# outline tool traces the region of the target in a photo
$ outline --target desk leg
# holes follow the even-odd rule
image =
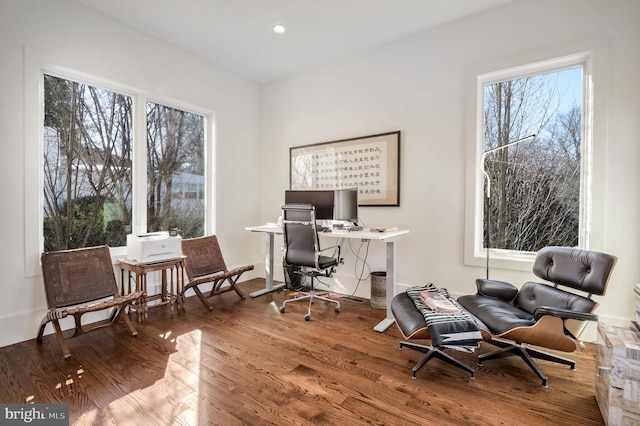
[[[146,272],[142,272],[137,275],[137,279],[141,280],[140,281],[141,290],[143,291],[143,300],[142,309],[143,317],[143,321],[146,321],[148,318],[148,304],[147,281]]]
[[[183,260],[178,265],[177,277],[178,281],[177,286],[177,297],[178,311],[185,312],[184,305],[184,281],[185,283],[184,267]]]
[[[168,277],[165,277],[166,285],[167,285],[166,292],[166,300],[170,306],[170,310],[173,311],[173,305],[174,301],[173,297],[174,293],[174,266],[171,266],[170,268],[163,271],[164,274],[168,274]]]
[[[284,288],[285,284],[280,284],[276,286],[273,285],[273,271],[274,243],[274,233],[268,231],[266,241],[266,253],[265,264],[266,274],[265,276],[266,286],[264,289],[250,293],[250,297],[256,297]]]
[[[162,269],[161,274],[161,293],[160,302],[165,302],[169,300],[168,295],[168,286],[167,269]]]
[[[374,331],[383,332],[395,322],[391,309],[391,301],[394,295],[396,274],[395,267],[395,243],[389,240],[386,244],[386,299],[386,318],[377,324],[374,328]]]
[[[146,304],[145,298],[145,293],[136,301],[135,308],[138,323],[143,323],[144,310],[143,306]],[[132,272],[129,270],[127,273],[127,285],[129,293],[131,293],[131,288]],[[140,291],[141,287],[139,283],[139,278],[136,273],[136,277],[134,291]]]

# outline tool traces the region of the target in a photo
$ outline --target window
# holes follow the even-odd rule
[[[45,250],[59,250],[107,244],[113,247],[126,246],[126,235],[133,232],[143,233],[178,228],[185,239],[204,235],[205,209],[204,197],[205,143],[205,116],[151,102],[142,102],[146,107],[146,146],[136,146],[137,127],[133,117],[140,116],[135,109],[134,97],[51,75],[44,74],[43,183],[43,233]],[[134,176],[146,176],[146,182],[134,183]],[[145,211],[134,212],[135,206],[146,206]],[[136,168],[146,168],[146,173],[135,173]]]
[[[147,102],[147,230],[151,232],[178,228],[184,238],[204,236],[204,116],[172,108],[151,102]]]
[[[478,76],[478,110],[476,116],[475,196],[473,249],[475,257],[481,257],[490,249],[492,258],[525,258],[547,245],[588,246],[589,202],[589,127],[584,124],[590,122],[590,98],[584,91],[589,73],[587,55],[577,55]]]

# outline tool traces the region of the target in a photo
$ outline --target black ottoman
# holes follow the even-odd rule
[[[414,302],[405,291],[393,297],[391,304],[391,308],[395,321],[403,336],[407,340],[430,340],[431,337],[422,312],[417,308]],[[444,348],[404,341],[399,343],[401,349],[405,347],[424,353],[424,357],[412,368],[412,375],[415,380],[416,372],[426,364],[431,358],[437,358],[461,369],[468,372],[473,380],[474,376],[474,369],[464,364],[455,358],[443,351]],[[491,337],[487,330],[481,328],[482,339],[486,340]]]

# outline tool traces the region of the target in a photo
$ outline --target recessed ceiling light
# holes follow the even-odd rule
[[[279,25],[273,25],[273,31],[280,34],[285,32],[286,30],[286,28],[282,25],[277,24]]]

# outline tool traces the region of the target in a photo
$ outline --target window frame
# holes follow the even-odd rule
[[[44,131],[44,78],[45,74],[115,92],[131,97],[133,114],[132,119],[133,132],[132,169],[132,233],[139,234],[146,233],[147,220],[146,201],[147,197],[146,130],[146,106],[148,101],[203,116],[204,120],[204,150],[205,160],[204,183],[205,201],[204,234],[208,235],[216,233],[215,164],[215,115],[212,111],[175,100],[153,95],[141,90],[56,66],[40,66],[31,63],[30,56],[26,55],[26,70],[30,63],[37,72],[25,72],[25,273],[25,277],[41,276],[40,263],[40,255],[44,249],[43,221],[44,217],[43,207],[44,149],[43,145]],[[110,247],[112,258],[116,259],[126,256],[126,246]]]
[[[582,67],[582,118],[581,128],[582,136],[580,190],[580,220],[578,240],[578,247],[589,248],[591,244],[593,205],[592,200],[593,160],[593,55],[591,50],[568,55],[536,61],[475,74],[473,78],[474,86],[470,118],[472,131],[467,142],[467,159],[466,164],[467,172],[464,245],[464,264],[471,266],[487,266],[487,251],[484,245],[484,210],[485,184],[480,162],[484,153],[484,98],[486,85],[578,67]],[[489,268],[522,271],[530,271],[536,253],[489,248]]]

